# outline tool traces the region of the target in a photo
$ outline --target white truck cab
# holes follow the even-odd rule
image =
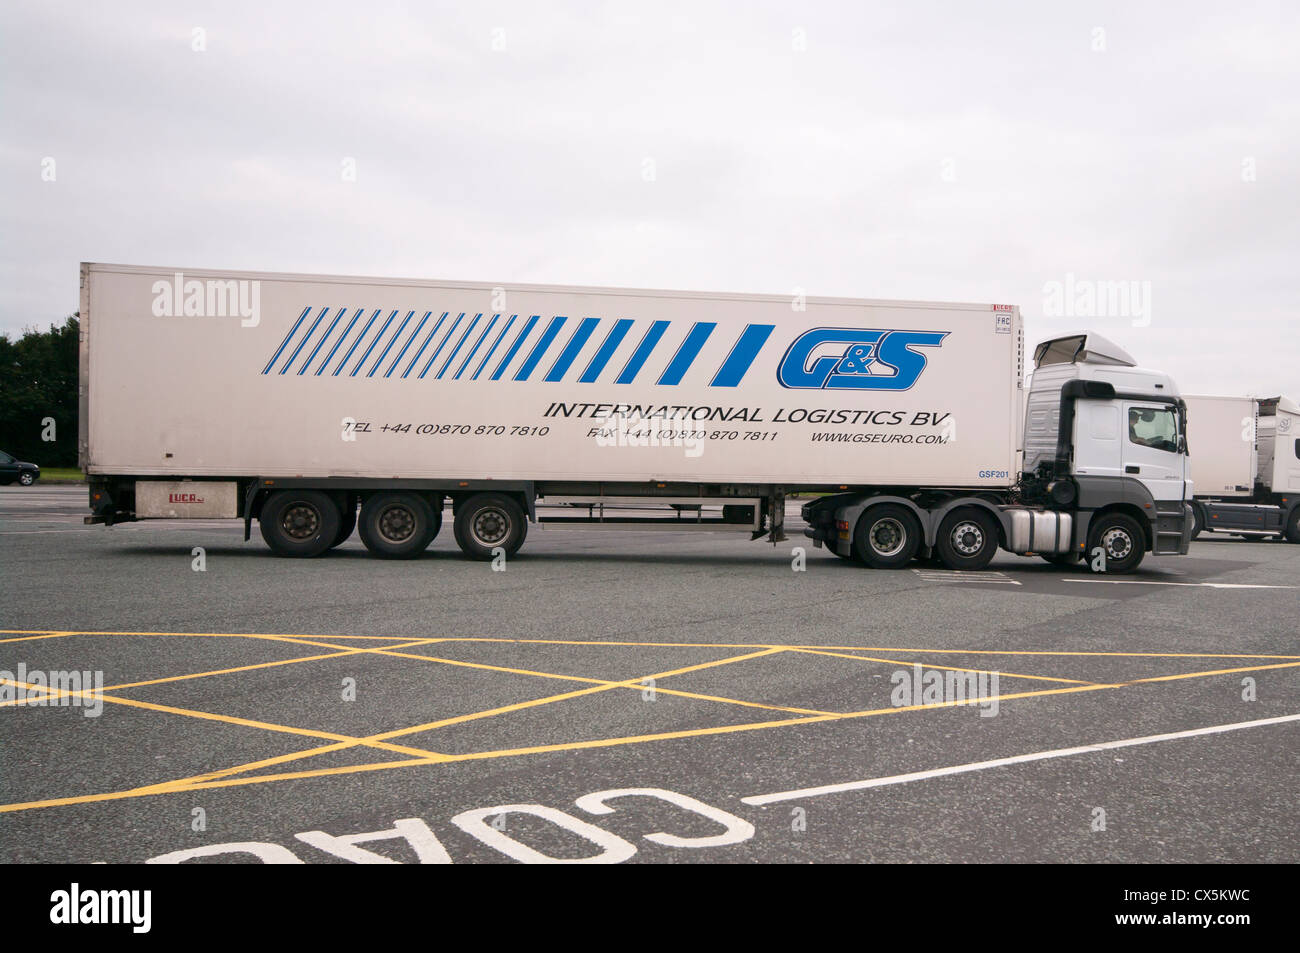
[[[1022,487],[1031,500],[1036,494],[1075,511],[1075,556],[1089,554],[1099,543],[1109,556],[1127,564],[1141,557],[1136,547],[1158,553],[1186,553],[1190,537],[1191,518],[1185,405],[1172,378],[1162,372],[1143,368],[1124,350],[1096,333],[1079,333],[1041,343],[1034,353],[1035,366],[1027,399]],[[1102,539],[1090,539],[1089,525],[1109,514],[1129,515],[1142,528],[1145,539],[1134,539],[1128,531]]]

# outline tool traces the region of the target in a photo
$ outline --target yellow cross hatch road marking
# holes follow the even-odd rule
[[[7,679],[3,682],[23,689],[29,698],[0,701],[0,708],[94,697],[112,705],[314,739],[326,744],[193,775],[121,790],[0,805],[1,813],[208,789],[343,775],[422,765],[439,765],[721,735],[1039,697],[1109,690],[1196,678],[1300,667],[1300,655],[1069,651],[1023,651],[827,645],[517,639],[483,636],[382,636],[48,630],[0,630],[0,645],[76,636],[127,639],[145,637],[252,640],[324,649],[314,654],[120,683],[100,689],[65,690]],[[120,693],[134,689],[367,655],[417,661],[436,669],[442,666],[565,682],[575,686],[569,690],[360,737],[134,699]],[[672,688],[659,683],[676,676],[770,658],[785,653],[797,653],[808,658],[838,658],[899,666],[921,665],[933,669],[983,675],[994,670],[931,663],[926,657],[950,655],[1077,658],[1216,659],[1258,663],[1110,682],[996,671],[1000,677],[1054,683],[1051,687],[950,701],[843,712],[798,707]],[[583,739],[453,754],[396,744],[395,739],[589,697],[614,690],[648,691],[702,702],[785,714],[789,717],[734,724],[713,724],[635,735]],[[418,653],[407,650],[439,643],[457,643],[463,646],[515,645],[524,648],[555,646],[587,650],[653,648],[743,652],[623,680],[568,674]],[[384,761],[265,774],[255,772],[354,748],[367,748],[398,756]],[[916,656],[908,660],[869,653]]]

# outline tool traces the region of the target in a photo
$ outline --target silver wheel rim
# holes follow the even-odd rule
[[[298,503],[287,508],[282,515],[280,523],[283,532],[289,537],[295,540],[305,540],[314,537],[320,528],[320,515],[316,508],[306,503]]]
[[[477,542],[489,548],[498,545],[508,537],[511,527],[510,515],[502,509],[497,507],[487,507],[476,512],[471,522],[471,530]]]
[[[381,536],[387,541],[393,543],[402,543],[408,541],[415,532],[417,524],[417,517],[413,510],[405,504],[394,504],[387,507],[381,512],[378,522],[378,529]]]
[[[1103,549],[1108,558],[1119,560],[1126,558],[1131,552],[1133,548],[1133,540],[1127,531],[1118,527],[1109,530],[1103,535],[1102,542]]]
[[[20,483],[24,485],[31,485],[34,481],[34,477],[29,473],[23,473],[20,477]]]
[[[973,556],[982,551],[985,543],[984,533],[980,525],[972,521],[963,521],[955,526],[950,535],[950,541],[953,548],[957,553],[966,556]]]
[[[885,518],[875,522],[871,527],[869,537],[871,549],[878,555],[886,557],[894,555],[901,551],[906,542],[907,537],[905,529],[899,520],[892,518]]]

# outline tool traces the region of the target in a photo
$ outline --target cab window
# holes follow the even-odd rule
[[[1132,443],[1163,451],[1176,452],[1178,447],[1178,438],[1175,413],[1170,410],[1150,408],[1130,408],[1128,416],[1129,438]]]

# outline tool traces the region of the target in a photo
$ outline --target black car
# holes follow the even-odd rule
[[[0,485],[7,485],[16,481],[24,486],[31,486],[40,476],[40,469],[38,465],[18,460],[4,451],[0,451]]]

